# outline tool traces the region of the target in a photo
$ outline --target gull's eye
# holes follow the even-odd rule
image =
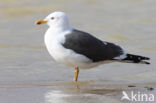
[[[50,18],[53,20],[56,18],[52,17]]]

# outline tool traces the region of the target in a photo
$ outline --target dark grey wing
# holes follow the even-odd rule
[[[76,30],[73,30],[70,34],[66,35],[65,39],[66,37],[65,43],[62,44],[65,48],[70,49],[71,49],[77,53],[84,55],[90,59],[94,62],[97,62],[107,60],[113,60],[113,58],[119,56],[123,54],[122,48],[121,48],[118,46],[112,43],[105,42],[105,43],[102,41],[93,36],[88,33]]]

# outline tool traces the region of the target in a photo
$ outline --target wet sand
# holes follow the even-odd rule
[[[121,101],[121,97],[123,96],[122,92],[124,91],[130,95],[131,91],[138,93],[138,91],[141,93],[151,94],[156,95],[156,93],[154,89],[148,89],[156,85],[152,83],[143,84],[133,83],[133,86],[131,83],[127,83],[123,84],[122,82],[112,81],[84,81],[82,82],[77,82],[79,83],[71,82],[53,82],[31,83],[20,84],[8,85],[1,85],[0,90],[0,98],[1,102],[6,103],[30,103],[28,102],[35,103],[83,103],[96,103],[94,102],[101,103],[122,103],[120,102],[128,103],[132,103],[129,101],[125,100]],[[150,87],[145,87],[148,85]]]
[[[156,40],[156,12],[156,1],[152,0],[103,0],[105,1],[99,0],[78,0],[73,2],[72,0],[64,1],[51,0],[43,1],[39,0],[35,1],[27,0],[0,0],[0,29],[0,81],[0,102],[3,103],[96,103],[129,103],[129,101],[121,101],[122,91],[129,93],[132,91],[144,93],[151,93],[156,94],[155,88],[156,86],[156,63],[155,65],[156,57]],[[35,24],[35,20],[42,19],[50,13],[57,10],[66,11],[70,19],[70,24],[74,27],[90,33],[103,40],[113,42],[123,46],[128,52],[142,55],[150,57],[151,65],[132,64],[122,63],[111,63],[87,70],[80,70],[79,80],[78,85],[71,81],[73,80],[74,69],[57,63],[51,58],[46,49],[44,43],[44,34],[47,28],[47,25],[37,26]]]

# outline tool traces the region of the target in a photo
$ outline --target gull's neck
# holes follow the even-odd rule
[[[73,29],[69,27],[67,28],[56,28],[48,27],[50,28],[46,31],[44,39],[46,46],[49,45],[50,45],[54,42],[56,42],[56,41],[57,40],[57,43],[58,42],[61,42],[59,43],[64,42],[64,36],[70,33],[70,31],[71,33]],[[63,40],[61,39],[63,36]],[[60,38],[58,39],[60,40],[58,40],[57,39]]]

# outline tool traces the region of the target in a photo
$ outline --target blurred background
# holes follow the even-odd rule
[[[45,83],[61,81],[67,82],[73,80],[73,68],[67,67],[57,63],[50,56],[47,51],[44,44],[44,34],[48,27],[47,25],[36,26],[35,23],[36,20],[42,19],[52,12],[57,11],[62,11],[66,12],[68,16],[70,21],[70,25],[74,28],[88,32],[101,39],[105,41],[113,42],[123,46],[128,52],[145,56],[152,58],[150,59],[151,65],[132,64],[122,63],[114,63],[110,64],[102,65],[94,69],[86,70],[81,70],[79,76],[79,81],[100,81],[96,84],[106,81],[112,83],[115,81],[119,83],[152,83],[156,87],[156,63],[155,65],[156,57],[156,0],[74,0],[76,1],[70,0],[0,0],[0,86],[6,85],[10,85],[22,83]],[[9,102],[4,100],[6,100],[8,91],[1,92],[7,94],[0,97],[0,102],[2,99],[5,103]],[[34,101],[31,103],[35,103]]]

